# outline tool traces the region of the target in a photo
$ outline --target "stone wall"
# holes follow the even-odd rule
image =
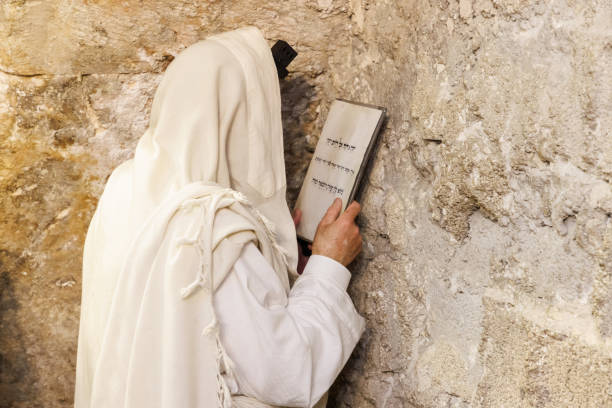
[[[132,154],[135,143],[146,127],[152,96],[165,67],[181,49],[210,34],[250,24],[260,27],[270,41],[284,38],[300,52],[282,89],[290,203],[294,201],[331,101],[337,96],[387,106],[390,117],[361,194],[364,252],[351,268],[355,274],[349,291],[367,322],[367,331],[333,389],[330,407],[612,407],[612,4],[607,0],[324,0],[201,2],[182,0],[119,1],[109,0],[44,1],[4,0],[0,10],[0,407],[71,407],[79,312],[81,248],[88,223],[109,172]]]

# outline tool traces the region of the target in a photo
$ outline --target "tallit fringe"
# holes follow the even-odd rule
[[[183,299],[188,297],[200,288],[204,288],[208,277],[211,296],[213,291],[212,266],[212,226],[214,214],[215,214],[220,200],[224,195],[224,190],[214,194],[208,199],[192,199],[182,204],[181,209],[198,207],[202,212],[200,218],[203,224],[198,229],[197,237],[190,239],[184,238],[177,243],[180,245],[192,245],[198,252],[200,263],[195,280],[186,287],[181,289],[180,294]],[[202,233],[208,234],[207,239],[202,239]],[[204,203],[205,200],[210,203]]]
[[[217,349],[216,361],[217,369],[217,375],[216,373],[218,387],[217,392],[218,406],[221,408],[232,408],[232,402],[231,391],[229,388],[225,379],[221,373],[223,372],[236,383],[234,372],[234,364],[228,355],[220,340],[220,333],[217,319],[213,308],[213,318],[210,324],[203,330],[202,335],[205,336],[214,336]]]
[[[217,349],[216,361],[217,365],[217,378],[218,386],[217,395],[220,408],[231,408],[232,404],[231,392],[223,376],[222,371],[230,378],[235,381],[234,372],[234,364],[227,354],[220,340],[218,320],[215,313],[213,300],[214,284],[212,262],[212,229],[213,218],[217,211],[221,198],[231,195],[236,201],[247,207],[250,211],[264,227],[264,231],[286,268],[295,273],[288,263],[288,253],[282,246],[278,245],[275,225],[255,208],[242,193],[229,189],[222,189],[207,198],[187,200],[180,208],[192,208],[196,207],[202,210],[201,219],[203,223],[198,230],[196,238],[185,238],[179,241],[177,245],[184,245],[193,246],[198,251],[200,266],[194,281],[180,290],[180,294],[183,299],[187,298],[201,288],[207,288],[210,294],[210,306],[213,315],[211,321],[202,331],[202,336],[214,336]],[[202,233],[210,234],[202,240]]]

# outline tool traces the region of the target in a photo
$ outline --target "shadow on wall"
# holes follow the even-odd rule
[[[316,117],[316,89],[302,76],[290,76],[280,81],[281,105],[286,169],[287,187],[287,200],[289,207],[293,208],[314,149],[313,138],[308,138],[308,133]],[[303,159],[306,154],[309,160]]]
[[[24,402],[35,400],[34,396],[37,392],[34,384],[38,380],[34,377],[36,372],[29,364],[23,339],[23,333],[18,323],[20,305],[11,279],[7,270],[16,270],[12,267],[8,268],[6,264],[13,260],[14,264],[19,264],[19,257],[6,251],[0,251],[0,269],[6,270],[0,274],[0,348],[1,352],[0,357],[0,406],[9,408]]]

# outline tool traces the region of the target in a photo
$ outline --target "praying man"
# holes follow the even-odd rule
[[[351,276],[346,266],[361,252],[362,239],[355,221],[361,206],[353,201],[343,213],[341,199],[335,199],[319,224],[309,259],[298,251],[295,228],[301,217],[299,210],[291,216],[285,197],[286,187],[278,77],[270,48],[259,30],[251,27],[213,36],[186,48],[168,67],[154,96],[149,127],[139,140],[133,158],[119,165],[110,175],[87,232],[84,249],[82,301],[76,375],[75,408],[133,408],[323,407],[328,389],[341,370],[366,327],[346,291]]]

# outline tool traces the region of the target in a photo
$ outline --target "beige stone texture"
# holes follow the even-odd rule
[[[358,220],[364,235],[364,251],[353,265],[350,293],[367,322],[366,332],[332,390],[329,407],[508,407],[612,407],[612,3],[608,0],[365,0],[220,1],[4,0],[0,5],[0,407],[68,407],[72,404],[81,279],[81,252],[86,229],[106,179],[114,167],[132,154],[136,141],[146,128],[152,97],[165,68],[179,51],[208,35],[250,24],[261,28],[268,40],[285,39],[300,52],[281,86],[289,203],[295,200],[331,101],[339,97],[386,106],[390,115],[359,197],[364,209]]]

